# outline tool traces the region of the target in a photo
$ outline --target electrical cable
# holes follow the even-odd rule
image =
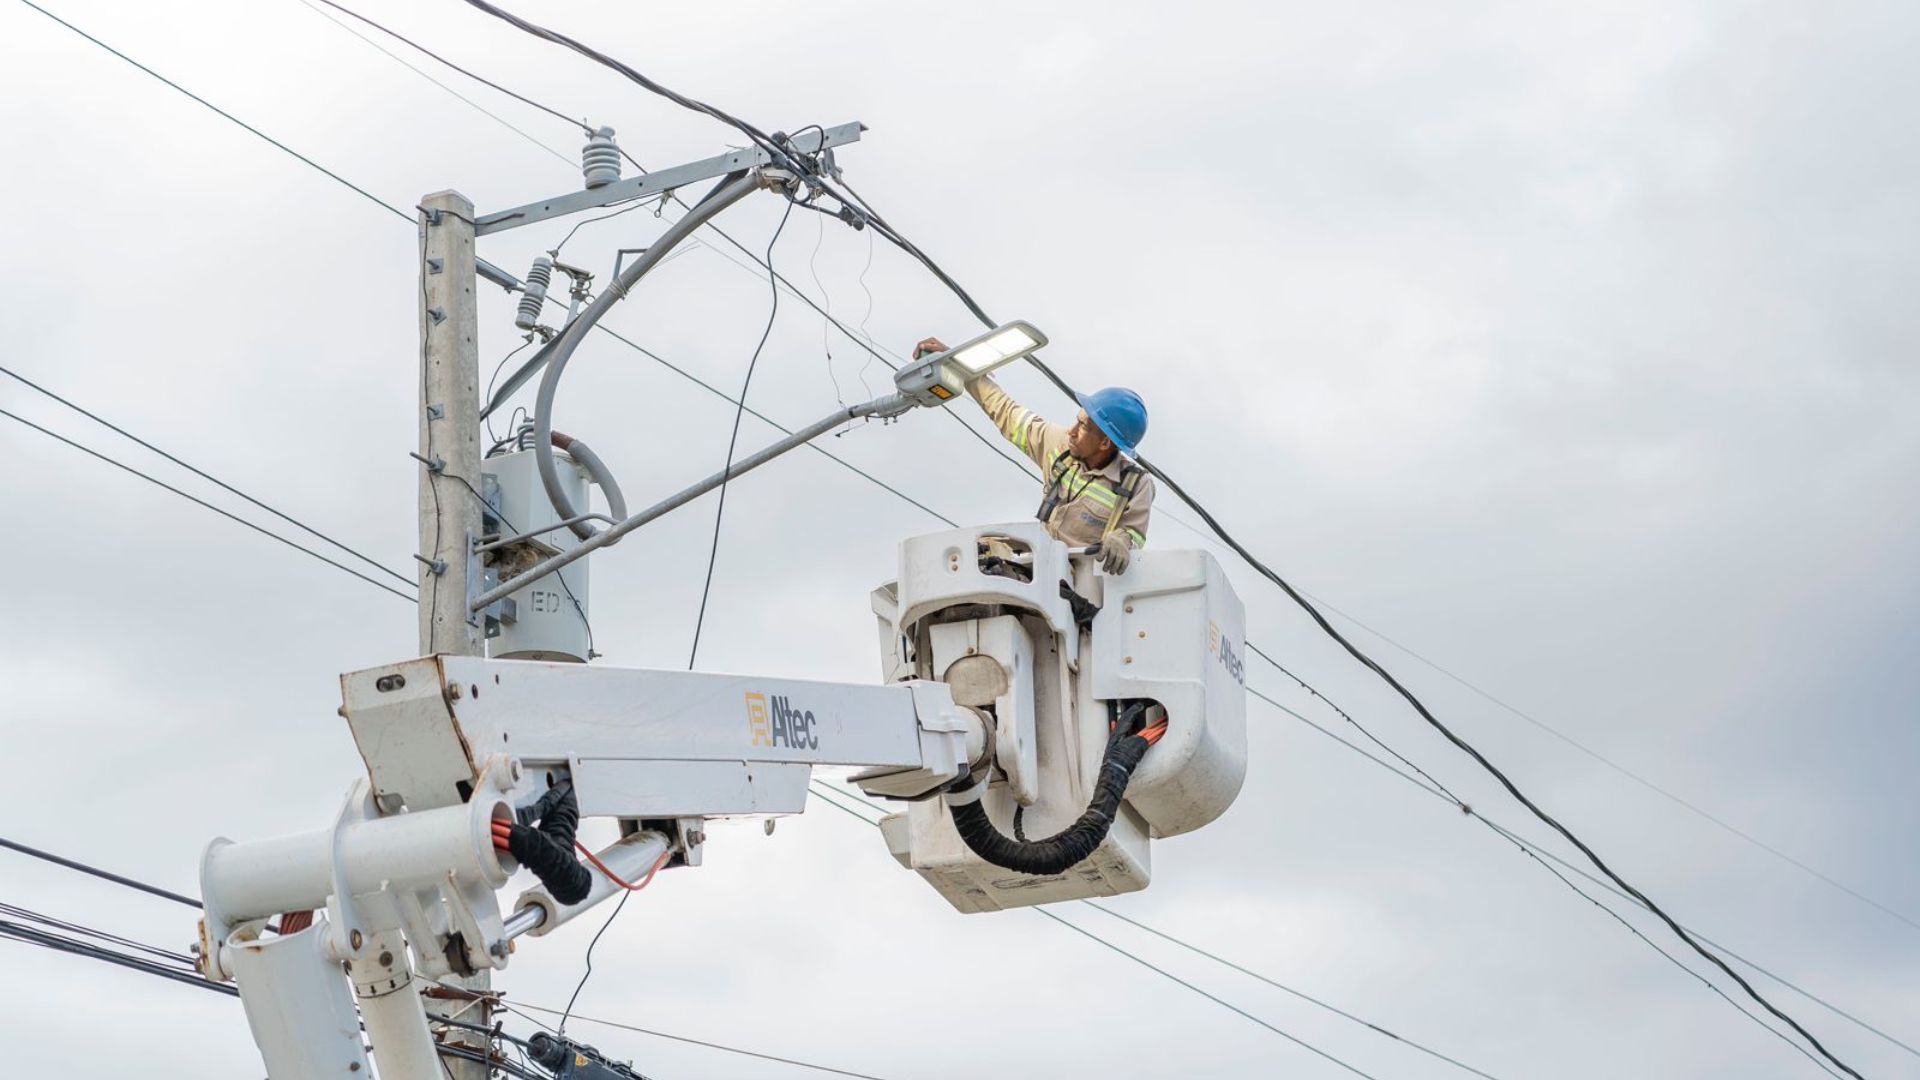
[[[1243,1009],[1152,963],[1100,936],[1063,918],[1041,906],[1034,906],[1029,909],[1077,932],[1109,949],[1268,1030],[1355,1075],[1371,1079],[1371,1075]],[[824,795],[823,800],[871,826],[878,826],[876,822]],[[816,795],[820,795],[822,786],[814,781],[813,788]]]
[[[801,164],[767,133],[715,107],[680,94],[654,81],[631,67],[568,36],[535,24],[484,0],[465,0],[469,5],[537,37],[562,46],[615,71],[645,88],[683,107],[706,115],[730,126],[743,133],[759,148],[769,154],[775,163],[799,176],[809,176],[813,172]]]
[[[548,145],[522,129],[487,109],[381,45],[357,29],[315,6],[315,0],[298,0],[301,4],[340,28],[409,69],[455,98],[473,108],[565,164],[577,168],[580,164],[578,160]],[[328,4],[358,19],[368,20],[335,4]],[[317,0],[324,4],[328,0]]]
[[[1723,831],[1800,870],[1829,886],[1915,929],[1920,929],[1920,921],[1854,888],[1663,786],[1633,771],[1566,733],[1511,704],[1348,612],[1303,589],[1303,593],[1322,607],[1426,667],[1442,675],[1475,695],[1546,733],[1644,788],[1659,795]]]
[[[1248,693],[1425,793],[1444,802],[1487,827],[1545,866],[1549,862],[1645,910],[1645,905],[1617,887],[1543,848],[1538,848],[1474,808],[1346,739],[1251,686]],[[1837,1005],[1689,927],[1690,933],[1743,965],[1918,1058],[1920,1049],[1913,1047]],[[1611,910],[1562,876],[1561,880],[1584,898],[1613,914]],[[1735,1002],[1734,1006],[1777,1037],[1781,1033]],[[1673,962],[1672,956],[1649,940],[1645,943]],[[1680,965],[1681,969],[1699,978],[1693,970]],[[1789,1045],[1805,1054],[1804,1049],[1789,1041]],[[1706,984],[1724,997],[1717,986]]]
[[[104,962],[173,981],[238,997],[238,990],[232,987],[210,982],[197,974],[168,967],[156,962],[55,934],[9,920],[0,919],[0,937]]]
[[[770,273],[768,281],[771,297],[769,314],[762,334],[750,358],[736,407],[722,473],[729,474],[733,467],[740,425],[746,408],[745,404],[758,361],[775,324],[779,308],[779,291]],[[690,671],[695,665],[714,574],[729,484],[724,476],[720,485],[707,567],[687,666]],[[767,246],[767,263],[771,266],[774,249],[787,224],[795,202],[790,199]]]
[[[642,880],[637,884],[627,882],[611,870],[592,850],[576,840],[575,846],[579,853],[585,858],[611,882],[625,891],[636,892],[643,890],[649,885],[659,870],[670,860],[671,850],[667,849],[655,860]]]
[[[312,549],[180,489],[94,449],[50,430],[11,412],[0,408],[0,414],[38,432],[212,511],[262,535],[272,539],[410,602],[415,602],[416,598]]]
[[[19,0],[23,4],[195,101],[332,179],[405,220],[413,221],[404,211],[345,179],[338,174],[208,101],[81,29],[29,0]]]
[[[405,44],[447,67],[514,99],[553,116],[578,128],[587,135],[594,135],[594,129],[582,121],[569,116],[479,75],[429,50],[410,39],[357,12],[331,0],[317,0],[322,4],[339,11]]]
[[[571,1012],[593,971],[592,954],[599,941],[617,918],[633,894],[632,890],[623,890],[614,910],[593,937],[586,948],[584,961],[585,969],[568,1000],[567,1007],[562,1011],[558,1031],[564,1033]]]
[[[860,1080],[887,1080],[882,1077],[741,1048],[685,1036],[676,1035],[623,1022],[596,1018],[583,1015],[574,1015],[571,1019],[584,1023],[589,1023],[721,1051],[733,1054]],[[555,1034],[559,1034],[558,1030],[530,1015],[525,1010],[558,1016],[563,1014],[561,1010],[524,1003],[517,1005],[502,1001],[501,1007]]]
[[[91,411],[0,364],[0,372],[47,397],[261,509],[410,586],[414,584],[413,580],[378,561],[231,485]]]
[[[1390,1030],[1329,1003],[1164,932],[1145,923],[1091,900],[1081,900],[1083,904],[1205,958],[1227,967],[1365,1027],[1404,1045],[1457,1068],[1489,1080],[1498,1080],[1489,1074],[1443,1053],[1413,1041]]]
[[[534,333],[529,332],[521,344],[510,351],[496,364],[489,379],[483,399],[490,399],[500,373],[512,358],[530,346],[537,337]],[[485,429],[494,446],[498,446],[501,441],[491,427],[491,415],[485,418]],[[510,437],[513,432],[510,414]],[[299,0],[304,4],[308,0]]]
[[[1411,1048],[1488,1080],[1496,1080],[1484,1072],[1304,992],[1260,974],[1163,931],[1104,907],[1090,900],[1078,901],[1122,920],[1167,941],[1274,987]],[[873,803],[855,793],[836,788],[819,781],[810,781],[813,793],[831,806],[872,825],[878,822],[839,802],[836,797],[854,799],[856,806],[886,812],[886,808]]]
[[[39,849],[11,839],[0,837],[0,846],[62,867],[181,904],[199,910],[203,905],[194,898]]]
[[[64,920],[9,903],[0,902],[0,914],[39,924],[51,931],[60,931],[92,938],[110,945],[143,953],[159,960],[170,961],[191,971],[196,963],[193,957],[186,954],[165,949],[85,925]]]

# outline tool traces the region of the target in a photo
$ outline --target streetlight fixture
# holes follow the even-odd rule
[[[1002,325],[953,348],[921,358],[896,372],[895,381],[898,391],[918,405],[939,407],[958,396],[974,380],[1000,367],[1027,356],[1048,343],[1047,337],[1027,322],[1017,320]]]

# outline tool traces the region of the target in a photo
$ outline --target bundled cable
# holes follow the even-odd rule
[[[579,816],[578,802],[571,783],[569,779],[552,787],[532,806],[519,811],[524,821],[495,821],[492,827],[495,848],[508,852],[539,879],[556,901],[565,904],[577,903],[588,896],[592,883],[590,871],[576,859],[573,852]]]
[[[991,821],[980,798],[985,784],[977,785],[963,793],[948,796],[948,805],[959,836],[971,851],[994,866],[1042,877],[1064,873],[1090,856],[1107,837],[1132,775],[1149,748],[1165,730],[1164,722],[1153,729],[1136,733],[1130,723],[1117,726],[1108,742],[1093,795],[1079,819],[1065,829],[1048,838],[1032,841],[1005,836]]]

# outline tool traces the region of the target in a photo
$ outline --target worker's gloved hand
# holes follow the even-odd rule
[[[947,351],[947,347],[938,337],[928,337],[919,342],[916,346],[913,355],[915,359],[926,356]]]
[[[1131,553],[1131,540],[1124,531],[1117,530],[1106,535],[1100,545],[1100,556],[1102,568],[1106,573],[1114,575],[1123,574],[1129,565]]]

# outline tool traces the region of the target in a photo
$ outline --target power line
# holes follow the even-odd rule
[[[24,844],[4,837],[0,837],[0,846],[56,865],[175,902],[198,910],[202,906],[198,900],[190,897]]]
[[[208,981],[197,974],[168,967],[160,963],[63,936],[10,920],[0,919],[0,936],[49,949],[113,964],[143,973],[237,997],[238,989]]]
[[[308,157],[222,109],[170,79],[29,0],[19,0],[25,5],[207,108],[381,207],[410,222],[414,219],[394,205],[383,200]]]
[[[410,586],[414,584],[412,579],[391,569],[373,558],[265,503],[85,408],[0,364],[0,372],[154,453],[346,553]]]
[[[447,67],[514,99],[553,116],[578,128],[584,133],[591,135],[594,131],[586,123],[487,79],[429,50],[410,39],[367,17],[332,0],[317,0],[327,6],[343,13],[397,40]]]
[[[103,947],[82,942],[25,924],[6,919],[0,919],[0,938],[10,938],[24,944],[37,945],[72,955],[94,959],[147,974],[171,979],[186,985],[233,997],[240,995],[240,991],[224,982],[213,982],[190,970],[174,970],[159,963]],[[631,1024],[623,1024],[614,1020],[603,1020],[592,1017],[574,1017],[574,1019],[591,1024],[601,1024],[667,1040],[688,1043],[741,1055],[801,1068],[811,1068],[820,1072],[830,1072],[839,1076],[851,1076],[856,1080],[888,1080],[882,1076],[873,1076],[864,1072],[850,1072],[844,1068],[835,1068],[786,1057],[719,1043],[679,1036],[651,1028],[640,1028]],[[27,847],[5,840],[0,840],[0,844],[25,851],[49,861],[102,876],[121,884],[174,899],[179,899],[180,903],[187,903],[193,907],[201,907],[198,901],[166,892],[118,875],[83,867],[66,859]],[[554,1028],[522,1013],[522,1009],[531,1009],[537,1013],[549,1013],[549,1015],[561,1015],[560,1009],[548,1009],[542,1005],[510,1005],[502,1000],[500,1005],[541,1027],[553,1032]],[[50,922],[61,922],[29,911],[29,917]],[[121,942],[156,951],[152,945],[142,945],[121,938]],[[8,911],[26,911],[10,905],[0,905],[0,909]],[[173,957],[173,959],[184,959],[184,957]],[[492,1063],[497,1067],[498,1063]]]
[[[1496,1079],[1482,1071],[1305,992],[1277,981],[1166,932],[1087,899],[1078,901],[1180,947],[1274,987],[1436,1059],[1490,1080]],[[856,793],[833,787],[820,781],[811,781],[812,789],[823,801],[872,825],[879,823],[840,803],[836,797],[851,799],[855,805],[884,812],[886,808],[875,804]]]
[[[1164,932],[1136,919],[1091,900],[1080,901],[1101,912],[1178,946],[1322,1008],[1462,1070],[1490,1080],[1496,1080],[1489,1074],[1433,1049],[1412,1041],[1399,1034],[1329,1003]]]
[[[155,485],[257,532],[410,602],[415,602],[415,598],[363,573],[213,504],[197,497],[76,441],[63,436],[1,408],[1,415]]]
[[[1835,889],[1916,929],[1920,929],[1920,922],[1826,873],[1608,757],[1570,735],[1511,704],[1353,615],[1310,593],[1305,593],[1316,603],[1393,648],[1503,710],[1525,721],[1648,790],[1657,794],[1728,833],[1804,872]]]
[[[0,914],[39,924],[51,931],[60,931],[92,938],[110,945],[145,953],[150,957],[174,963],[191,970],[195,964],[194,958],[186,954],[168,950],[82,924],[64,920],[9,903],[0,902]]]
[[[622,1022],[575,1014],[572,1019],[583,1022],[722,1051],[733,1054],[860,1080],[887,1080],[882,1077],[742,1048],[670,1033]],[[563,1011],[525,1003],[517,1004],[501,1001],[500,1006],[545,1029],[559,1034],[554,1028],[529,1015],[525,1010],[558,1016]]]
[[[1053,920],[1142,966],[1229,1010],[1279,1036],[1356,1075],[1372,1080],[1371,1075],[1245,1010],[1150,962],[1102,937],[1059,916],[1041,906],[1033,906],[1028,909]],[[828,793],[843,794],[816,781],[809,781],[814,793],[830,805],[870,826],[878,826],[877,822],[830,797]]]
[[[1617,887],[1550,851],[1535,846],[1504,826],[1454,797],[1351,742],[1299,712],[1252,687],[1247,687],[1250,694],[1428,795],[1446,803],[1487,827],[1537,860],[1546,860],[1600,888],[1645,910],[1645,905]],[[1846,1020],[1919,1058],[1920,1050],[1880,1029],[1854,1014],[1690,927],[1696,937],[1755,971]],[[1581,891],[1590,902],[1593,897]]]
[[[298,0],[301,4],[428,81],[455,98],[473,108],[542,150],[570,166],[577,167],[579,162],[545,143],[442,82],[426,71],[416,66],[331,14],[315,6],[313,0]],[[392,33],[358,15],[326,0],[317,0],[387,32]]]

